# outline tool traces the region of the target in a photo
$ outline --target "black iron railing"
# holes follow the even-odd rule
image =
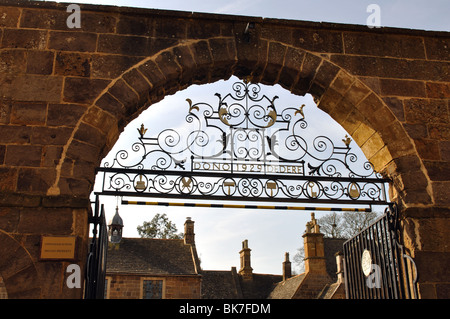
[[[411,257],[406,254],[403,247],[399,242],[398,227],[398,219],[396,205],[391,205],[386,210],[385,214],[374,223],[363,230],[357,235],[344,243],[344,263],[346,294],[348,299],[417,299],[417,291],[416,287],[417,277],[417,272],[414,262]]]
[[[93,225],[93,231],[92,229],[93,236],[90,242],[86,268],[85,281],[85,299],[104,299],[106,268],[107,247],[108,247],[107,227],[105,217],[104,206],[99,207],[99,200],[97,195],[95,203],[94,214],[89,219],[89,223]]]

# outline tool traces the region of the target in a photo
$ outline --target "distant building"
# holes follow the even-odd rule
[[[106,282],[106,292],[105,297],[111,299],[199,299],[201,295],[201,284],[200,265],[195,246],[194,235],[194,222],[188,218],[185,223],[185,234],[184,239],[160,239],[138,238],[121,238],[120,241],[110,242],[107,257]],[[110,238],[114,235],[110,232]]]
[[[343,239],[324,239],[313,213],[311,222],[308,222],[306,231],[303,235],[305,252],[305,273],[292,277],[289,253],[285,253],[285,259],[282,264],[282,275],[264,274],[254,274],[251,265],[251,251],[247,240],[243,240],[240,256],[240,268],[232,267],[230,271],[201,270],[195,244],[194,222],[189,217],[184,224],[184,239],[120,238],[116,236],[122,233],[123,222],[117,212],[110,224],[110,242],[108,251],[106,275],[106,298],[115,299],[230,299],[268,299],[325,298],[345,298],[343,282],[337,274],[341,270],[336,265],[335,253],[342,249]]]

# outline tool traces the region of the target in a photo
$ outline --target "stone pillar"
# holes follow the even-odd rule
[[[194,224],[195,222],[191,220],[191,217],[187,217],[184,226],[184,243],[186,244],[195,245],[195,241]]]
[[[253,278],[252,274],[251,261],[250,255],[251,249],[248,248],[248,240],[244,240],[242,244],[243,246],[241,251],[240,252],[240,268],[239,273],[243,278],[245,280],[252,280]]]
[[[287,251],[285,254],[285,260],[283,263],[283,281],[287,280],[288,279],[292,276],[291,267],[291,263],[289,259],[289,254]]]
[[[344,256],[342,252],[337,252],[335,256],[336,256],[337,272],[337,282],[340,283],[344,283],[344,266],[343,264],[344,260]]]

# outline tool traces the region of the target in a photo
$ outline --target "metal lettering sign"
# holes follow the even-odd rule
[[[310,143],[304,136],[304,131],[308,126],[303,109],[305,105],[278,109],[275,103],[278,97],[269,97],[261,93],[260,85],[245,80],[233,84],[231,92],[224,95],[216,93],[217,103],[213,105],[205,102],[197,102],[187,99],[186,131],[168,128],[152,136],[143,123],[138,129],[138,141],[131,146],[131,150],[120,150],[111,161],[98,169],[103,175],[102,190],[97,194],[123,196],[134,196],[207,200],[224,200],[358,204],[386,204],[386,180],[374,171],[370,163],[366,162],[356,169],[357,157],[350,148],[352,140],[346,135],[336,145],[328,136],[317,136]]]

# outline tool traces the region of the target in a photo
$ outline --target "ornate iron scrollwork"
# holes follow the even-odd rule
[[[330,202],[371,204],[376,203],[386,203],[385,179],[375,172],[368,161],[355,170],[358,158],[349,147],[352,141],[347,135],[342,141],[342,145],[337,145],[327,136],[316,136],[310,143],[303,133],[308,126],[304,111],[305,105],[277,110],[277,95],[271,98],[261,93],[261,85],[245,80],[232,84],[232,91],[226,94],[215,94],[218,100],[214,105],[204,102],[195,103],[187,98],[188,112],[185,119],[188,128],[184,133],[176,129],[165,129],[156,135],[147,137],[148,129],[143,125],[137,129],[139,134],[138,141],[131,146],[131,153],[125,150],[119,151],[111,162],[98,169],[104,176],[102,192],[117,195],[138,195],[152,197],[169,197],[201,199],[280,201],[305,202]]]

